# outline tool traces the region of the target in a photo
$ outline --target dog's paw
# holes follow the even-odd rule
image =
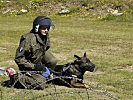
[[[85,88],[90,88],[90,86],[86,84],[84,84]]]

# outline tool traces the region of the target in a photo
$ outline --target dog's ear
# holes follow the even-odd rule
[[[79,60],[81,59],[79,56],[75,55],[73,56]]]
[[[86,52],[85,52],[83,57],[86,57]]]

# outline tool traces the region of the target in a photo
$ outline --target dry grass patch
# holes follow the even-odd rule
[[[120,69],[120,70],[124,71],[133,72],[133,65],[129,66],[128,66],[124,68]]]
[[[1,47],[0,48],[0,53],[4,53],[7,52],[7,48]]]
[[[0,62],[0,66],[7,67],[12,67],[13,65],[13,67],[17,66],[14,60],[7,60],[9,61],[4,61]]]

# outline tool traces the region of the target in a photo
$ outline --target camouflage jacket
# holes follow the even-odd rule
[[[27,33],[29,34],[24,35],[21,37],[19,46],[16,51],[15,62],[17,63],[20,70],[34,70],[34,65],[40,63],[44,54],[46,53],[44,52],[50,48],[50,43],[49,36],[47,36],[44,40],[43,42],[42,40],[39,36],[38,34],[31,33]]]

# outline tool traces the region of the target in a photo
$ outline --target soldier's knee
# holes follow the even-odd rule
[[[57,63],[57,59],[56,58],[52,58],[49,60],[50,61],[46,63],[46,66],[49,68],[54,69]]]
[[[51,65],[55,66],[57,63],[57,58],[52,58],[50,62],[51,62]]]

